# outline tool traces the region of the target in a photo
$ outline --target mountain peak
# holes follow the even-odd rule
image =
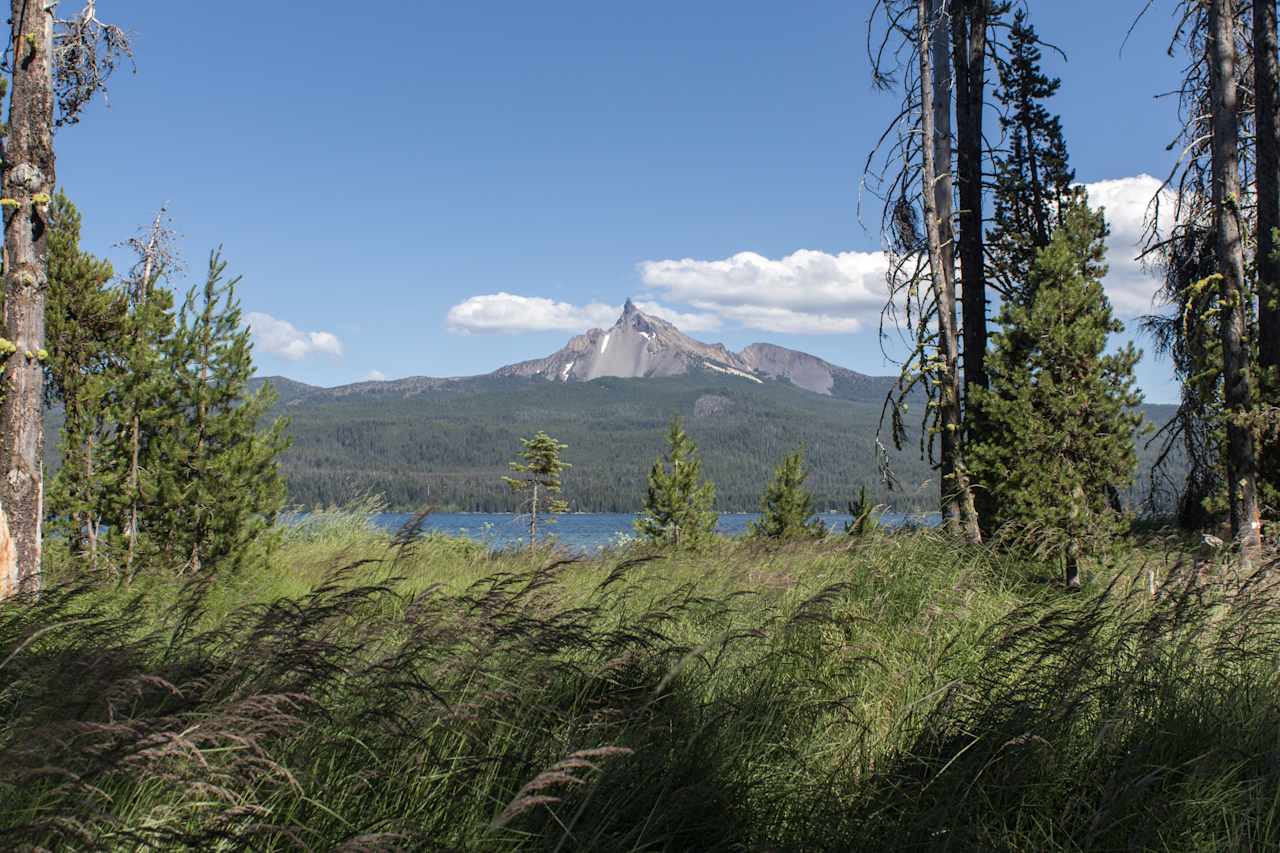
[[[732,376],[758,383],[771,379],[785,380],[801,388],[829,396],[836,392],[836,378],[849,379],[860,376],[808,354],[766,344],[755,344],[738,354],[719,344],[707,344],[687,336],[669,321],[643,313],[629,297],[617,322],[609,329],[592,329],[571,339],[565,347],[550,356],[507,366],[495,372],[501,376],[538,376],[558,382],[585,381],[601,377],[633,378],[674,376],[703,371]]]

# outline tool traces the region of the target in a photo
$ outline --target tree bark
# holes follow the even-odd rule
[[[5,222],[3,267],[5,337],[17,348],[5,361],[2,385],[4,397],[0,417],[0,511],[13,539],[12,560],[5,559],[0,567],[0,598],[40,589],[43,500],[43,421],[44,371],[41,354],[45,346],[45,304],[48,282],[45,214],[55,183],[55,163],[52,137],[54,96],[52,84],[53,4],[23,0],[11,0],[13,77],[8,136],[5,145],[2,186]]]
[[[964,390],[966,406],[973,388],[989,386],[984,360],[987,344],[987,308],[983,235],[983,113],[984,109],[986,33],[989,13],[989,0],[966,0],[951,14],[953,59],[955,68],[957,167],[960,206],[959,217],[959,252],[961,267],[961,298],[963,325]]]
[[[1233,0],[1208,0],[1208,36],[1212,121],[1212,200],[1215,218],[1217,260],[1221,277],[1219,302],[1228,440],[1228,486],[1232,532],[1247,563],[1252,561],[1261,549],[1261,525],[1257,489],[1258,467],[1253,431],[1238,420],[1253,409],[1244,299],[1244,262],[1240,223],[1239,134],[1239,103],[1235,77],[1235,36],[1237,21]]]
[[[1277,108],[1277,98],[1280,93],[1280,72],[1277,67],[1277,10],[1275,0],[1253,0],[1254,77],[1256,108],[1256,144],[1259,305],[1258,318],[1260,363],[1274,402],[1280,403],[1280,261],[1274,257],[1277,247],[1274,232],[1280,225],[1280,114]]]
[[[951,161],[951,70],[946,32],[942,27],[947,0],[917,0],[921,98],[921,120],[923,159],[922,184],[931,282],[938,313],[938,364],[932,371],[938,384],[938,427],[940,434],[941,511],[949,531],[975,542],[981,541],[972,494],[961,457],[961,419],[956,306]]]

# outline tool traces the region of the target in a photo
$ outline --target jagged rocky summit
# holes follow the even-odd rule
[[[729,350],[722,344],[707,344],[687,336],[668,321],[641,312],[629,298],[617,322],[608,330],[592,329],[571,339],[565,347],[549,356],[505,366],[494,373],[500,376],[540,377],[559,382],[587,381],[602,377],[640,378],[684,375],[694,370],[706,370],[734,376],[759,383],[768,380],[787,380],[799,387],[819,394],[832,395],[838,379],[857,381],[868,378],[805,353],[765,343],[755,343],[736,353]]]

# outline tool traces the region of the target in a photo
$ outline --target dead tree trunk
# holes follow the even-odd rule
[[[4,223],[4,336],[14,349],[5,360],[2,384],[4,397],[0,412],[0,509],[13,540],[12,558],[0,567],[0,598],[21,591],[36,591],[40,588],[43,500],[43,404],[44,392],[45,302],[48,283],[45,215],[56,180],[53,144],[53,3],[11,0],[12,97],[2,179]]]
[[[1275,0],[1255,0],[1253,7],[1254,76],[1256,108],[1256,157],[1259,294],[1258,323],[1260,362],[1274,402],[1280,403],[1280,260],[1274,257],[1278,247],[1273,233],[1280,225],[1280,114],[1276,101],[1280,93],[1280,71],[1277,67],[1277,10]]]
[[[966,408],[973,388],[989,386],[984,362],[987,343],[987,309],[983,231],[983,114],[985,87],[985,61],[989,0],[966,0],[951,11],[952,48],[955,71],[957,168],[959,199],[959,253],[961,268],[961,298],[963,325],[963,359]]]
[[[1219,301],[1228,441],[1228,486],[1232,532],[1247,562],[1255,557],[1261,546],[1261,525],[1257,489],[1258,469],[1255,442],[1251,428],[1239,420],[1253,408],[1244,298],[1244,262],[1240,220],[1239,138],[1239,102],[1235,76],[1235,36],[1237,21],[1233,0],[1208,0],[1208,36],[1212,121],[1212,198],[1216,235],[1217,266],[1221,276]]]
[[[981,541],[973,499],[961,457],[962,428],[957,341],[951,158],[951,77],[948,41],[943,23],[947,0],[917,0],[921,98],[921,121],[923,157],[922,184],[931,283],[938,316],[938,355],[930,377],[937,383],[942,515],[949,531],[956,535],[964,534],[970,541]]]

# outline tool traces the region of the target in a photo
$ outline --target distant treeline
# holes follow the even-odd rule
[[[638,510],[644,501],[646,473],[664,447],[664,436],[670,416],[681,415],[704,460],[704,474],[716,484],[719,511],[754,511],[779,459],[790,450],[804,445],[813,474],[809,482],[818,509],[843,509],[864,484],[873,500],[904,511],[937,510],[937,482],[915,443],[890,456],[900,487],[891,491],[881,482],[875,442],[882,400],[833,400],[780,383],[755,384],[730,378],[695,376],[633,380],[611,379],[565,384],[537,380],[478,378],[406,395],[371,391],[340,396],[320,392],[294,397],[289,388],[276,412],[289,415],[294,443],[282,461],[292,503],[304,506],[340,505],[362,494],[381,494],[391,507],[406,510],[431,505],[446,511],[512,512],[517,502],[501,479],[520,448],[520,438],[542,429],[568,445],[563,458],[574,466],[564,474],[564,496],[574,511],[629,512]],[[1153,419],[1167,416],[1160,406],[1148,412]]]

